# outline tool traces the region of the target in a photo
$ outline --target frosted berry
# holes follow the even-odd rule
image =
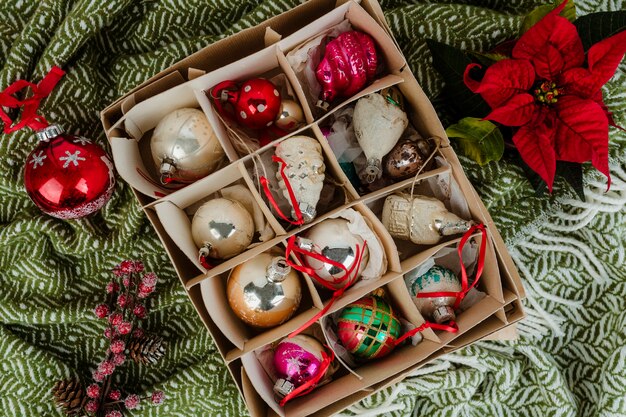
[[[125,343],[122,339],[117,339],[112,342],[110,348],[112,353],[117,354],[123,352],[125,348]]]
[[[133,394],[129,396],[124,400],[124,404],[127,409],[131,410],[137,408],[139,404],[140,400],[139,396]]]
[[[115,390],[111,390],[109,393],[108,398],[115,401],[119,400],[121,398],[121,394],[120,390],[116,389]]]
[[[89,413],[95,413],[97,412],[99,408],[99,404],[97,401],[93,400],[91,401],[89,401],[85,406],[85,410]]]
[[[95,315],[99,318],[104,318],[108,315],[110,311],[108,306],[105,304],[99,304],[95,309]]]
[[[123,322],[119,324],[118,329],[118,330],[121,335],[125,335],[131,332],[132,328],[132,324],[128,322]]]
[[[146,315],[146,309],[144,305],[139,304],[134,307],[133,312],[139,319],[143,319]]]
[[[165,396],[163,391],[156,391],[152,393],[151,400],[153,404],[161,404],[164,400]]]
[[[100,395],[100,386],[97,384],[92,384],[87,387],[87,396],[90,398],[94,399],[99,397]]]

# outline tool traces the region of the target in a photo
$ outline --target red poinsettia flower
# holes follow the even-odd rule
[[[566,0],[520,37],[512,50],[512,58],[499,61],[488,67],[481,82],[471,78],[470,71],[480,64],[470,64],[465,71],[465,83],[474,93],[479,93],[493,110],[485,119],[518,128],[512,140],[528,166],[538,173],[552,191],[557,160],[580,163],[591,160],[592,164],[610,180],[608,161],[608,124],[614,125],[611,115],[603,102],[601,88],[613,75],[626,51],[626,30],[593,45],[585,56],[583,46],[575,26],[559,14],[566,4]]]

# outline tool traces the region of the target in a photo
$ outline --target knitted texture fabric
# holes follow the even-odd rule
[[[465,158],[460,160],[493,217],[521,273],[528,293],[526,320],[519,325],[520,339],[515,342],[482,342],[441,358],[415,372],[412,376],[344,411],[344,415],[441,416],[626,416],[626,153],[626,132],[610,128],[611,191],[606,192],[606,179],[586,166],[584,203],[563,180],[556,181],[554,195],[537,197],[519,166],[505,160],[482,167]],[[129,361],[119,372],[120,383],[142,394],[157,389],[165,391],[168,399],[159,407],[145,405],[131,416],[239,416],[248,415],[223,361],[183,289],[163,249],[127,184],[120,180],[111,201],[98,213],[83,220],[61,221],[42,214],[27,197],[23,185],[24,160],[37,141],[31,131],[25,130],[0,137],[0,328],[0,416],[59,416],[50,391],[57,380],[76,375],[88,378],[105,353],[104,324],[93,315],[93,307],[103,300],[112,267],[124,259],[140,259],[160,277],[146,329],[162,335],[168,346],[166,355],[154,367],[141,366]],[[19,78],[37,81],[55,64],[68,71],[40,111],[49,120],[107,146],[98,111],[135,86],[198,49],[296,6],[297,0],[136,0],[0,0],[0,90]],[[419,82],[435,104],[445,124],[451,123],[438,96],[443,82],[432,67],[427,37],[464,49],[487,50],[517,34],[524,15],[542,2],[538,0],[383,0],[385,16]],[[626,126],[626,66],[624,61],[604,90],[605,101],[619,125]],[[576,0],[578,14],[626,9],[626,0]]]

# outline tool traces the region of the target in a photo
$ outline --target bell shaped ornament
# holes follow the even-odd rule
[[[382,176],[382,158],[393,149],[408,125],[408,116],[398,105],[394,104],[378,93],[374,93],[361,98],[356,102],[353,118],[355,136],[367,160],[367,164],[365,168],[365,182],[372,183]]]
[[[296,312],[301,300],[301,286],[299,276],[287,263],[284,257],[262,253],[235,267],[230,273],[227,284],[227,296],[230,307],[237,316],[248,325],[260,328],[268,328],[277,326],[288,320]]]
[[[161,176],[161,183],[165,185],[175,182],[182,183],[190,183],[202,178],[216,170],[224,159],[224,152],[213,130],[203,112],[193,108],[182,108],[174,111],[165,116],[154,129],[150,143],[152,156]]]
[[[443,323],[452,320],[456,318],[453,307],[456,301],[456,297],[430,297],[418,298],[416,294],[423,293],[446,292],[458,292],[462,291],[462,286],[457,276],[451,270],[438,265],[435,265],[419,276],[417,269],[405,274],[404,278],[405,283],[414,303],[420,312],[424,317],[437,323]]]
[[[316,215],[316,208],[322,190],[325,177],[325,166],[321,146],[317,140],[306,136],[294,136],[279,143],[276,148],[275,154],[284,161],[285,165],[284,171],[290,186],[294,194],[305,223],[312,221]],[[279,169],[276,175],[280,188],[289,204],[293,206],[288,189]],[[296,217],[295,210],[292,210],[292,218]]]
[[[394,194],[387,197],[384,203],[382,218],[383,225],[393,237],[404,240],[408,240],[419,245],[430,245],[438,243],[442,237],[466,233],[475,222],[462,219],[455,214],[448,211],[442,202],[434,198],[419,195],[411,197],[407,195]]]

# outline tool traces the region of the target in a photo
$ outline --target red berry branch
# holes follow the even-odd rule
[[[135,394],[127,394],[124,399],[121,389],[113,386],[113,375],[117,368],[123,365],[129,357],[137,363],[152,364],[159,360],[165,353],[162,337],[145,335],[139,324],[147,315],[146,301],[149,295],[153,293],[158,279],[155,273],[144,273],[143,262],[126,260],[115,267],[113,271],[115,278],[106,285],[107,302],[99,305],[95,309],[95,314],[98,318],[107,320],[108,325],[104,332],[109,344],[105,358],[98,366],[92,375],[94,382],[85,389],[77,380],[69,379],[58,381],[52,391],[57,404],[69,416],[112,417],[123,417],[123,410],[132,410],[138,408],[143,401],[159,405],[164,399],[164,393],[158,390],[147,396],[141,397]]]

